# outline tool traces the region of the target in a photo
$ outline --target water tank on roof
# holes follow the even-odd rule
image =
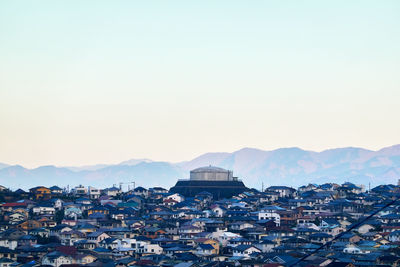
[[[229,181],[233,180],[233,175],[232,171],[226,170],[222,168],[211,166],[207,166],[209,167],[203,167],[195,169],[191,171],[190,172],[190,180],[215,181]]]

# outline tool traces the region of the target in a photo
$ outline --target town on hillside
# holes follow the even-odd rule
[[[348,182],[343,184],[310,184],[295,188],[284,186],[271,186],[263,190],[244,188],[239,194],[234,189],[231,196],[212,193],[204,190],[178,192],[160,187],[146,188],[140,186],[127,189],[117,186],[102,189],[80,185],[70,189],[40,186],[25,191],[20,189],[14,191],[2,186],[0,194],[0,267],[25,266],[173,266],[181,267],[200,266],[375,266],[395,266],[400,263],[400,205],[397,201],[400,195],[400,187],[396,185],[382,185],[369,189]],[[220,169],[209,167],[193,171],[193,187],[197,186],[199,181],[208,181],[202,189],[213,188],[211,183],[228,180],[237,181],[230,173]]]

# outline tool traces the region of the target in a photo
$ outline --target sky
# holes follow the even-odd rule
[[[337,147],[356,146],[375,150],[400,143],[400,1],[297,1],[215,1],[211,0],[195,1],[119,1],[24,1],[6,0],[0,2],[0,162],[33,168],[42,165],[70,166],[103,163],[115,163],[132,158],[149,158],[155,160],[176,162],[191,159],[205,152],[232,151],[247,147],[269,150],[281,147],[298,147],[317,151]]]

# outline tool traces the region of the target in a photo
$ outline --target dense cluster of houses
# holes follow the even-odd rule
[[[309,184],[296,189],[284,186],[272,186],[263,191],[250,189],[229,199],[214,199],[209,192],[202,192],[193,197],[186,197],[160,187],[148,188],[138,187],[125,193],[118,186],[100,190],[93,187],[78,186],[69,191],[55,186],[49,188],[41,186],[32,188],[27,192],[20,189],[12,191],[0,186],[0,267],[23,266],[168,266],[188,267],[195,266],[396,266],[400,261],[400,204],[394,201],[399,197],[400,187],[395,185],[382,185],[366,191],[363,187],[350,183],[338,184],[327,183],[320,185]]]

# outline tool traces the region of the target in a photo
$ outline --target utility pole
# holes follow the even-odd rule
[[[262,181],[262,192],[264,192],[264,183]]]

